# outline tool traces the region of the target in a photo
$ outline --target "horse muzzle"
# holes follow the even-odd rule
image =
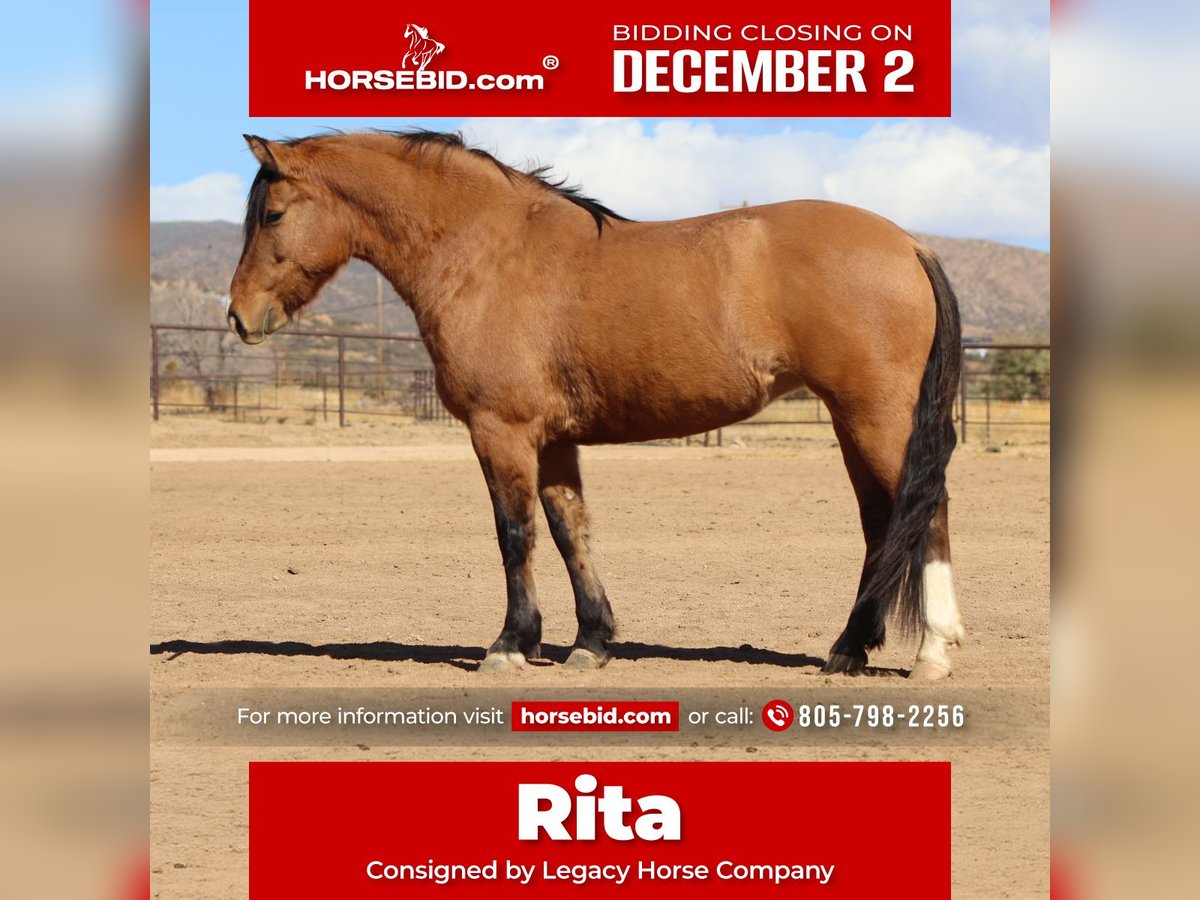
[[[228,315],[228,320],[231,330],[235,332],[244,343],[251,345],[262,343],[268,335],[287,324],[287,317],[282,315],[273,307],[269,307],[266,311],[258,329],[252,330],[247,327],[243,318],[237,311],[230,309]]]

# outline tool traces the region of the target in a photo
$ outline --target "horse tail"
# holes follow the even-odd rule
[[[911,634],[923,628],[925,621],[924,574],[926,551],[932,520],[946,497],[945,473],[957,440],[952,416],[962,367],[961,326],[958,301],[941,264],[934,252],[920,244],[915,251],[932,287],[936,310],[936,324],[933,342],[924,371],[903,464],[900,482],[885,537],[871,563],[873,572],[857,602],[875,610],[874,635],[879,636],[868,649],[882,645],[886,621],[898,603],[898,620],[903,630]]]

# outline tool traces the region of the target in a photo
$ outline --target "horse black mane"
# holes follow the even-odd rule
[[[552,167],[547,164],[524,171],[510,167],[485,150],[468,145],[459,132],[443,132],[421,129],[404,131],[376,130],[372,133],[387,135],[414,147],[433,147],[453,151],[462,151],[486,160],[493,164],[508,178],[524,177],[530,179],[544,189],[587,211],[593,217],[600,235],[606,222],[610,220],[630,221],[595,199],[583,194],[578,186],[568,186],[565,179],[554,180],[547,176]],[[263,167],[255,176],[248,196],[244,232],[244,249],[248,246],[255,231],[265,223],[266,211],[266,200],[270,184],[280,176]],[[294,146],[344,132],[332,131],[328,133],[284,140],[285,145]]]
[[[429,145],[464,151],[493,163],[507,176],[523,176],[533,180],[545,189],[565,199],[588,212],[594,219],[601,233],[606,220],[630,221],[625,217],[615,212],[595,199],[583,194],[579,186],[567,186],[566,179],[552,180],[546,175],[553,169],[551,165],[542,165],[526,171],[515,169],[503,163],[487,151],[468,145],[459,132],[442,132],[420,129],[406,131],[379,131],[416,146]]]

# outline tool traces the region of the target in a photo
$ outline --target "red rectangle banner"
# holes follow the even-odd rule
[[[464,116],[468,115],[651,116],[946,116],[950,114],[950,2],[897,4],[883,0],[815,0],[799,7],[781,0],[761,0],[748,8],[708,0],[570,5],[521,11],[504,4],[477,5],[469,9],[389,0],[361,0],[352,5],[311,5],[300,14],[291,0],[252,0],[250,7],[250,116]]]
[[[950,763],[877,762],[841,763],[541,763],[406,763],[259,762],[250,764],[250,896],[255,900],[309,897],[593,895],[611,890],[628,897],[782,895],[802,891],[833,897],[944,898],[950,896]]]

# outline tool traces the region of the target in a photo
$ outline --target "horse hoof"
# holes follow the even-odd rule
[[[526,660],[522,654],[517,652],[493,652],[488,654],[479,666],[478,672],[495,672],[519,669],[525,666]]]
[[[922,660],[917,660],[908,677],[915,681],[938,681],[949,677],[951,671],[949,667]]]
[[[851,655],[836,653],[831,653],[829,658],[822,670],[824,674],[846,673],[850,675],[857,674],[865,668],[866,662],[865,656]]]
[[[582,648],[574,648],[565,663],[565,667],[581,670],[595,670],[603,667],[607,663],[607,659],[602,659],[596,654],[589,650]]]

